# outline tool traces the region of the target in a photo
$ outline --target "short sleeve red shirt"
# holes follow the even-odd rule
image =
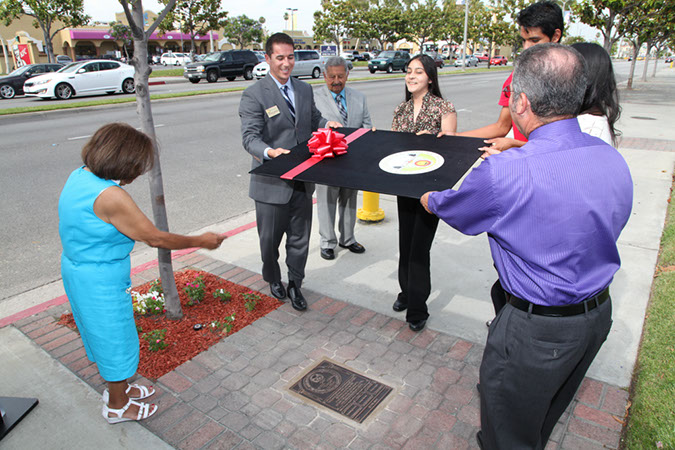
[[[509,102],[509,98],[505,95],[504,90],[505,88],[510,87],[513,75],[513,73],[511,73],[504,83],[500,98],[498,104],[503,107],[508,107]],[[516,125],[512,121],[512,125],[515,139],[520,141],[527,142],[527,138],[517,129]]]

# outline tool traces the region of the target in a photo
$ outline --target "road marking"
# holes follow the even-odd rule
[[[471,112],[471,110],[467,109],[460,109],[456,110],[456,112]]]
[[[85,135],[83,136],[79,136],[67,138],[68,141],[84,139],[90,138],[93,135]],[[155,128],[157,128],[165,126],[165,124],[159,124],[155,125]],[[140,130],[141,130],[140,126],[135,129]]]

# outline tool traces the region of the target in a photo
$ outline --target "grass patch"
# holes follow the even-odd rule
[[[159,70],[154,70],[150,73],[149,78],[164,77],[183,77],[184,70],[182,67],[180,68],[165,69]]]
[[[40,112],[69,109],[88,107],[117,104],[130,103],[137,101],[135,97],[128,97],[124,98],[106,98],[80,102],[66,103],[50,100],[41,105],[0,109],[0,116],[25,113]],[[230,92],[243,91],[247,86],[191,91],[151,95],[151,100],[155,100],[186,97],[201,95],[225,93]],[[405,74],[401,73],[399,74],[384,74],[381,76],[359,77],[351,78],[349,82],[362,81],[374,81],[400,78],[404,78]],[[440,73],[439,76],[454,76],[469,73],[478,73],[490,71],[496,71],[513,70],[509,67],[487,69],[483,68],[467,69],[465,72],[457,71],[446,73]],[[305,80],[312,85],[325,83],[322,78],[314,80]]]
[[[632,381],[630,399],[632,403],[629,413],[628,424],[621,447],[627,449],[659,448],[668,449],[675,448],[675,266],[675,206],[670,202],[661,243],[660,257],[647,311],[639,353]]]

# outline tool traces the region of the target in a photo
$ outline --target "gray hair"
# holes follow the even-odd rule
[[[342,66],[344,67],[346,72],[348,73],[349,72],[349,68],[348,64],[344,58],[337,56],[332,56],[327,59],[325,63],[325,68]]]
[[[587,84],[586,66],[585,61],[579,52],[569,47],[558,44],[546,43],[536,45],[524,51],[516,60],[511,87],[514,102],[521,93],[526,94],[534,114],[545,122],[560,116],[576,116],[579,112],[582,105]]]

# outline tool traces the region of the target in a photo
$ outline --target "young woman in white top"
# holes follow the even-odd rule
[[[584,57],[587,67],[588,84],[584,100],[578,120],[582,131],[591,135],[599,137],[611,145],[616,146],[617,131],[614,126],[620,115],[621,109],[619,105],[618,93],[611,60],[607,52],[600,45],[593,43],[575,43],[571,47],[580,52]]]

